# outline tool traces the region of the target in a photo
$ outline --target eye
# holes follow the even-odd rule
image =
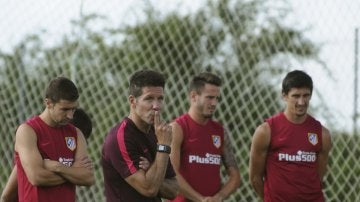
[[[153,99],[153,97],[149,96],[148,96],[143,99],[146,101],[154,100]]]

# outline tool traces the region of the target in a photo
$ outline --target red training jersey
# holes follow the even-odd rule
[[[37,138],[37,147],[43,159],[48,159],[58,161],[70,167],[74,161],[77,142],[77,134],[76,129],[73,125],[69,124],[57,127],[49,127],[39,116],[35,116],[25,122],[35,131]],[[65,202],[75,202],[75,185],[69,182],[54,186],[34,186],[30,183],[22,166],[18,153],[15,151],[15,157],[17,168],[18,188],[19,202]]]
[[[210,119],[205,125],[201,125],[195,122],[188,114],[185,114],[174,120],[181,126],[183,134],[183,140],[181,148],[180,170],[179,171],[181,174],[191,186],[191,187],[204,196],[214,196],[221,188],[221,179],[220,175],[221,157],[223,153],[224,131],[222,125]],[[178,195],[174,202],[188,201],[182,195]]]
[[[324,197],[322,191],[321,181],[318,172],[318,154],[321,149],[322,141],[322,127],[320,122],[308,115],[304,123],[298,124],[290,123],[283,113],[279,113],[266,120],[271,129],[271,139],[267,158],[265,175],[264,180],[264,201],[267,202],[310,202],[324,202]]]

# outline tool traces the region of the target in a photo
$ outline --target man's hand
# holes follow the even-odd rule
[[[222,197],[218,195],[215,195],[211,197],[206,197],[201,201],[204,202],[223,202],[223,198]]]
[[[144,169],[142,170],[147,171],[150,166],[150,162],[144,157],[140,157],[139,166],[139,168]]]
[[[213,196],[205,197],[203,201],[206,202],[223,202],[225,197],[223,193],[219,192]]]
[[[87,156],[85,156],[77,160],[75,160],[74,165],[73,163],[72,167],[81,167],[85,168],[90,169],[90,170],[94,168],[94,166],[92,160]]]
[[[172,129],[170,125],[165,122],[160,120],[160,113],[159,111],[155,111],[154,122],[155,133],[157,137],[158,141],[158,144],[162,144],[170,146],[172,139]]]

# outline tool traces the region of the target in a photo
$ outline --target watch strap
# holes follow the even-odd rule
[[[170,154],[171,152],[171,147],[167,145],[162,144],[158,144],[157,147],[157,151],[160,152],[166,153]]]

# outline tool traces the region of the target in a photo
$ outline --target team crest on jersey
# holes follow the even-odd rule
[[[216,148],[220,148],[221,144],[221,140],[220,136],[216,135],[212,135],[212,139],[213,143]]]
[[[74,137],[65,137],[66,144],[69,149],[73,151],[76,147],[76,142]]]
[[[314,145],[314,146],[318,144],[318,135],[314,133],[308,133],[308,139],[311,144]]]

